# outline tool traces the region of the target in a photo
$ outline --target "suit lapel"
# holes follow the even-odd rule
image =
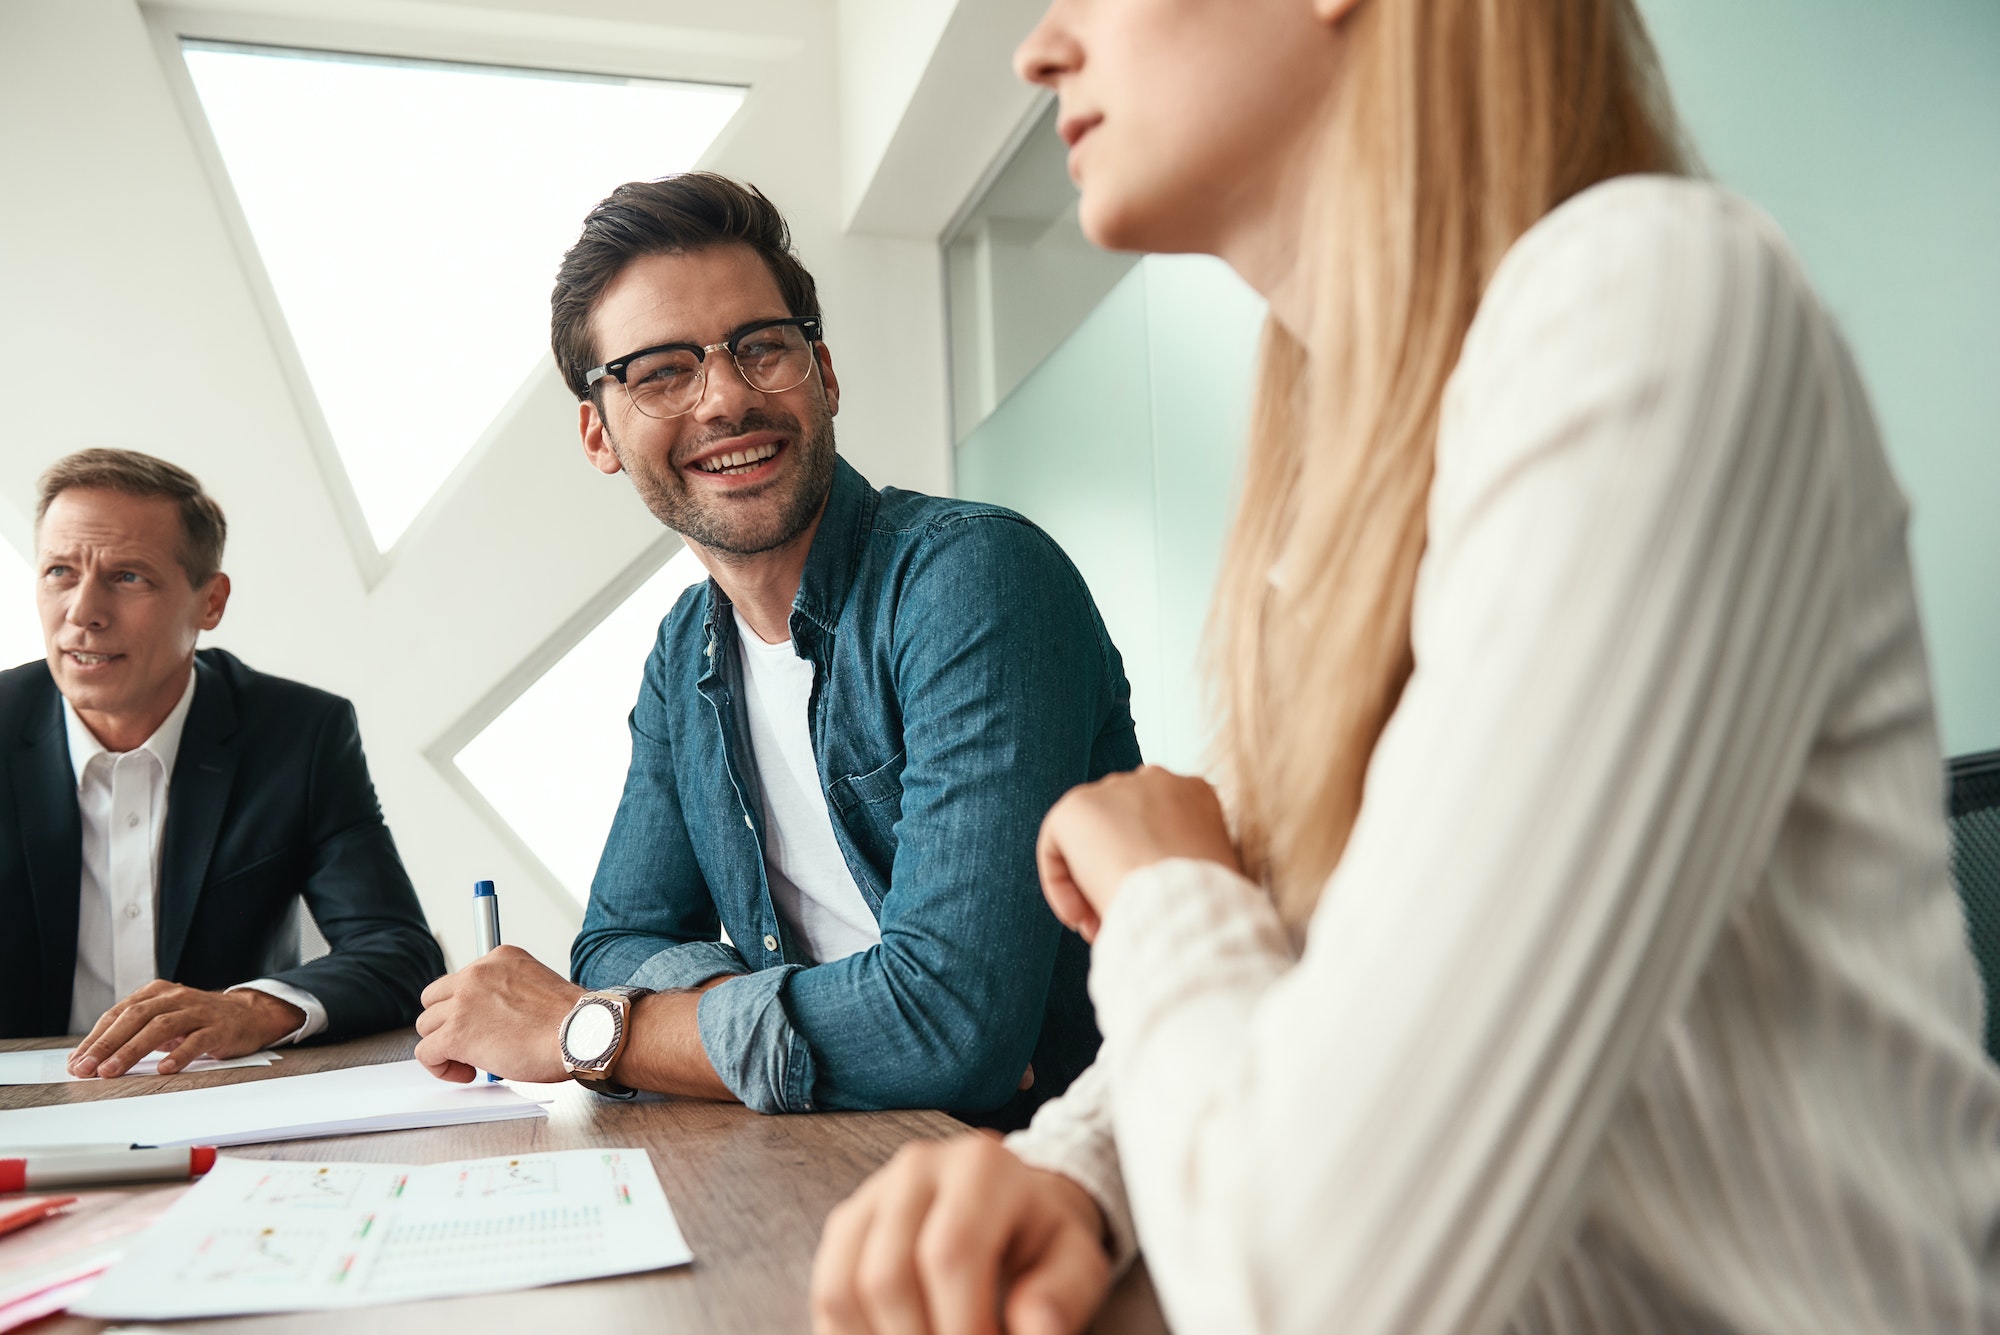
[[[174,978],[222,823],[238,759],[233,739],[237,719],[232,690],[220,672],[197,658],[197,686],[181,739],[168,796],[168,813],[163,837],[156,960],[159,977]]]
[[[81,827],[74,770],[71,763],[58,695],[51,681],[36,691],[46,696],[29,709],[29,721],[8,760],[40,944],[43,1013],[35,1032],[62,1033],[67,1032],[76,959],[81,867]]]

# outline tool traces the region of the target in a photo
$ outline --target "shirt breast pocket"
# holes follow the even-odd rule
[[[860,852],[878,869],[886,886],[897,843],[894,830],[900,816],[905,752],[899,750],[890,760],[872,770],[834,780],[827,790],[834,812]]]

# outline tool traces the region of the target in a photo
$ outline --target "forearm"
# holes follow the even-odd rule
[[[638,999],[632,1007],[630,1039],[609,1073],[615,1081],[633,1088],[679,1096],[735,1102],[735,1096],[717,1073],[703,1046],[697,1022],[698,1006],[702,993],[726,980],[720,976],[694,989],[655,993]]]

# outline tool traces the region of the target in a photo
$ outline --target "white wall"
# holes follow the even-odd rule
[[[839,80],[839,110],[845,207],[850,215],[887,153],[959,0],[839,0],[837,7],[837,37],[840,65],[845,76]]]
[[[508,937],[560,968],[579,914],[574,902],[427,752],[493,713],[673,547],[621,478],[607,480],[586,466],[575,438],[575,407],[549,367],[536,372],[506,416],[386,559],[355,550],[352,519],[285,364],[290,354],[225,188],[214,177],[169,47],[172,34],[751,84],[752,94],[707,164],[761,185],[786,211],[827,305],[829,341],[843,380],[840,448],[874,482],[941,492],[948,477],[942,307],[935,242],[844,235],[833,6],[818,0],[765,0],[756,6],[559,0],[238,0],[193,11],[138,6],[130,0],[0,0],[0,465],[0,506],[30,512],[36,475],[59,455],[94,444],[146,449],[191,468],[229,513],[234,601],[215,642],[262,669],[316,683],[354,700],[385,812],[431,916],[458,961],[470,955],[469,881],[492,876],[504,888]]]
[[[1047,7],[1047,0],[837,0],[845,178],[843,223],[854,231],[931,241],[938,239],[1046,96],[1013,78],[1011,55]]]

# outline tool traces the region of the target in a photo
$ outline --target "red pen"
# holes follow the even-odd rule
[[[31,1198],[20,1204],[9,1204],[0,1208],[0,1236],[15,1231],[63,1213],[79,1199],[74,1196],[44,1196]]]
[[[0,1194],[55,1187],[86,1187],[137,1182],[190,1180],[208,1173],[218,1156],[214,1147],[146,1148],[132,1147],[73,1152],[58,1152],[20,1157],[0,1157]]]

